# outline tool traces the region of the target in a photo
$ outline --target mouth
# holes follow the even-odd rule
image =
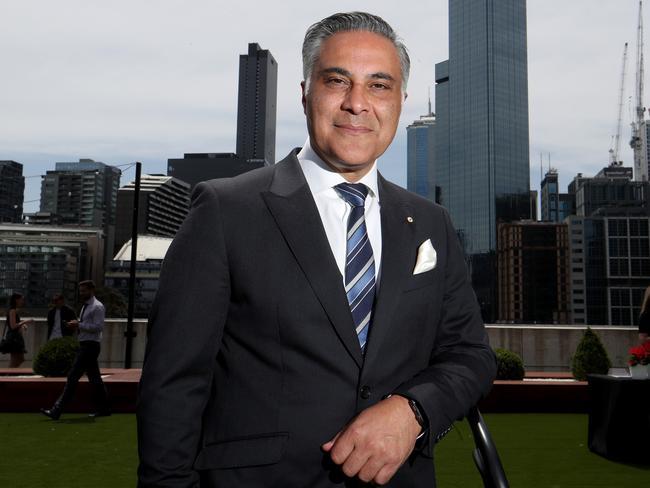
[[[371,128],[364,126],[349,124],[334,124],[334,127],[348,134],[355,135],[359,135],[366,134],[372,132]]]

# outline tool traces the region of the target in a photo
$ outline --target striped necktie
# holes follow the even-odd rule
[[[347,225],[345,276],[345,290],[361,348],[364,351],[368,335],[375,292],[375,269],[373,253],[366,229],[364,206],[368,188],[363,184],[342,183],[336,186],[335,190],[351,207]]]

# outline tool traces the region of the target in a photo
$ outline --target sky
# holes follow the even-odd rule
[[[38,212],[41,176],[57,162],[89,158],[116,166],[141,161],[144,173],[166,173],[167,159],[193,152],[235,152],[239,54],[246,54],[248,42],[256,42],[271,52],[278,63],[278,85],[276,159],[280,160],[293,148],[302,145],[307,135],[300,99],[302,36],[309,25],[337,11],[364,10],[380,15],[393,26],[409,48],[412,64],[408,93],[395,140],[378,164],[385,177],[406,186],[406,126],[427,111],[428,93],[434,99],[434,65],[448,58],[448,0],[356,1],[331,0],[322,4],[303,0],[233,2],[221,0],[56,0],[0,0],[0,67],[0,160],[14,160],[23,164],[26,183],[24,212]],[[624,42],[629,42],[620,155],[626,166],[632,166],[632,152],[628,146],[634,89],[638,0],[527,0],[527,12],[531,189],[539,189],[541,156],[545,172],[550,165],[558,169],[562,191],[576,174],[594,175],[606,164],[616,126]],[[122,185],[134,179],[134,169],[123,165]],[[650,5],[645,5],[644,19],[650,15]]]

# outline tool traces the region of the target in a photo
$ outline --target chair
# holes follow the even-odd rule
[[[477,407],[473,407],[467,416],[467,419],[470,425],[476,447],[473,452],[474,461],[480,473],[485,488],[510,488],[494,442],[483,418]]]

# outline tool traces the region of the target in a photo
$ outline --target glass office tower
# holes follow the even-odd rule
[[[435,201],[435,196],[434,161],[433,157],[435,132],[435,116],[430,110],[427,115],[420,116],[420,119],[415,121],[407,127],[407,189],[432,201]]]
[[[526,0],[449,0],[449,60],[436,64],[436,137],[435,142],[436,184],[440,186],[440,201],[449,211],[471,262],[475,289],[485,288],[487,295],[480,298],[486,320],[494,316],[489,310],[494,302],[495,253],[497,242],[497,223],[530,218],[529,191],[529,154],[526,19]]]
[[[447,130],[437,130],[435,158],[437,171],[437,184],[441,186],[441,202],[447,207],[457,228],[465,237],[466,250],[470,254],[489,252],[496,249],[496,224],[529,217],[529,157],[526,24],[526,0],[449,0],[450,58],[436,66],[436,107],[438,128],[444,125]]]

